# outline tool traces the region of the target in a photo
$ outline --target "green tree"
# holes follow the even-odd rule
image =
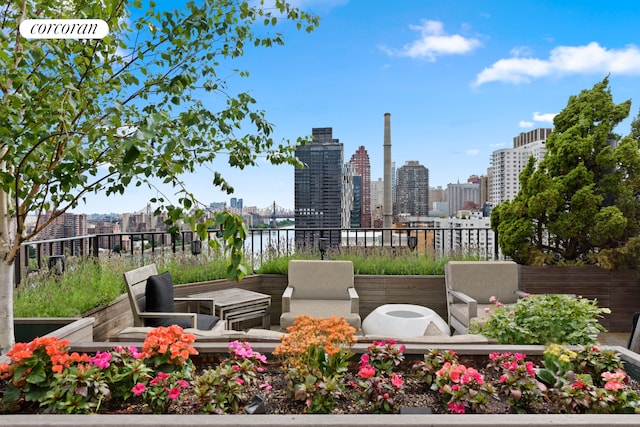
[[[240,217],[223,212],[208,220],[202,207],[181,181],[181,175],[196,171],[198,166],[227,158],[230,166],[240,168],[257,164],[257,156],[264,156],[273,164],[297,164],[293,147],[287,140],[277,144],[271,137],[273,127],[248,93],[232,90],[229,75],[249,76],[246,70],[234,70],[230,62],[250,49],[284,44],[283,36],[274,30],[292,25],[312,32],[319,19],[281,1],[247,0],[210,0],[190,1],[176,11],[159,11],[152,0],[107,0],[99,2],[84,0],[11,0],[0,7],[0,89],[2,96],[0,135],[0,347],[5,349],[13,343],[12,289],[13,265],[21,243],[35,236],[56,217],[79,204],[88,193],[110,195],[124,192],[129,186],[152,185],[154,179],[175,186],[178,199],[158,198],[159,210],[168,210],[170,226],[186,222],[205,239],[207,227],[224,227],[223,241],[230,252],[229,277],[242,278],[241,250],[246,228]],[[18,29],[21,21],[38,18],[103,19],[111,29],[105,38],[96,40],[38,40],[22,38]],[[233,188],[218,171],[211,175],[211,185],[231,194]],[[31,232],[24,227],[27,214],[36,214],[39,218]],[[48,211],[54,214],[45,222],[43,214]],[[214,247],[222,242],[209,241]]]
[[[570,264],[596,264],[606,268],[622,268],[636,265],[640,256],[640,160],[638,132],[640,119],[633,120],[631,136],[622,137],[614,133],[615,127],[629,116],[631,101],[614,104],[607,77],[589,90],[584,90],[577,96],[571,96],[564,110],[554,117],[554,130],[547,140],[545,157],[537,167],[532,157],[520,176],[521,190],[514,199],[495,207],[491,219],[493,229],[498,231],[499,244],[504,254],[513,258],[516,262],[529,265]]]

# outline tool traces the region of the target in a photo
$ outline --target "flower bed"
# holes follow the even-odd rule
[[[572,413],[636,413],[639,409],[638,384],[626,374],[621,357],[613,351],[591,346],[575,351],[559,346],[549,346],[542,357],[531,358],[517,352],[495,352],[484,358],[461,356],[447,350],[431,350],[413,361],[405,357],[404,347],[392,341],[376,341],[357,359],[351,351],[354,330],[341,319],[317,319],[301,316],[270,358],[253,350],[250,343],[231,342],[228,355],[196,355],[192,336],[178,327],[158,328],[149,333],[142,348],[120,347],[91,355],[67,352],[67,341],[41,337],[29,343],[16,345],[9,353],[11,363],[0,366],[2,411],[6,413],[83,413],[232,414],[246,413],[295,414],[400,413],[410,407],[427,407],[435,414],[468,413]],[[193,363],[196,356],[202,366]]]

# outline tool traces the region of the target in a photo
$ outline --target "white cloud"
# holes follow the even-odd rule
[[[533,120],[539,122],[544,122],[553,123],[553,120],[556,114],[557,113],[545,113],[545,114],[537,112],[533,112]]]
[[[622,49],[608,49],[601,47],[596,41],[584,46],[560,46],[553,49],[550,53],[549,58],[545,60],[528,57],[515,57],[499,60],[478,74],[474,83],[477,86],[494,81],[499,81],[517,84],[522,83],[529,83],[532,79],[548,76],[558,76],[574,74],[591,74],[595,73],[606,74],[631,74],[640,75],[640,49],[636,46],[630,45]],[[511,53],[523,54],[519,48]]]
[[[447,55],[456,55],[468,53],[481,45],[479,39],[467,38],[459,34],[449,35],[445,33],[442,22],[427,20],[422,20],[420,25],[410,25],[410,29],[420,33],[420,37],[409,44],[404,45],[401,49],[391,49],[384,46],[380,46],[381,49],[391,56],[407,57],[417,59],[425,59],[431,61],[435,61],[438,56]]]
[[[519,46],[512,48],[510,52],[512,56],[517,57],[522,57],[531,56],[532,52],[530,48],[526,46]]]
[[[470,149],[466,151],[466,154],[470,156],[476,156],[481,152],[477,149]]]
[[[496,148],[503,147],[507,145],[506,143],[493,143],[488,145],[491,146],[489,147]]]
[[[534,123],[529,121],[520,121],[519,123],[519,127],[525,128],[529,128],[533,127]]]

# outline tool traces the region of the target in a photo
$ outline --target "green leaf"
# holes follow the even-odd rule
[[[127,150],[123,158],[123,163],[126,164],[130,164],[136,161],[137,159],[140,155],[140,151],[137,147],[137,146],[132,144]]]

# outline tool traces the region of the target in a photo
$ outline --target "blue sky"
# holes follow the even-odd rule
[[[311,35],[284,23],[277,28],[284,34],[285,46],[250,50],[235,65],[250,70],[249,78],[233,78],[231,88],[240,91],[249,90],[274,126],[276,141],[310,134],[313,127],[332,127],[334,137],[344,144],[345,162],[362,145],[369,151],[373,181],[383,176],[383,113],[391,112],[392,156],[398,168],[410,160],[417,160],[429,169],[431,186],[445,186],[452,182],[464,182],[471,174],[485,175],[493,150],[511,147],[514,135],[539,127],[552,127],[551,118],[565,107],[569,97],[591,87],[609,74],[613,101],[640,100],[640,8],[637,1],[536,1],[374,0],[292,0],[294,4],[321,17],[320,25]],[[289,166],[271,166],[263,162],[258,168],[231,171],[222,161],[185,180],[203,202],[228,201],[230,197],[243,198],[245,206],[265,207],[274,202],[290,209],[294,204],[294,169]],[[79,206],[76,212],[124,212],[142,209],[153,192],[133,188],[126,197],[88,197],[88,206]],[[221,172],[237,190],[231,197],[209,186],[213,169]],[[616,132],[628,135],[630,120],[638,114],[640,103],[632,102],[630,118]]]

